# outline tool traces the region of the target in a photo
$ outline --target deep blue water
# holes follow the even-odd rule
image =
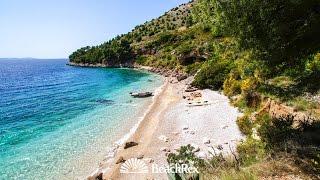
[[[144,72],[127,69],[93,68],[83,68],[66,66],[67,60],[37,60],[31,59],[7,60],[1,59],[0,64],[0,179],[67,179],[74,178],[88,172],[87,167],[94,167],[100,152],[103,157],[103,150],[119,137],[123,130],[127,131],[129,127],[136,123],[135,117],[149,100],[132,99],[128,92],[140,90],[153,90],[162,83],[161,77]]]

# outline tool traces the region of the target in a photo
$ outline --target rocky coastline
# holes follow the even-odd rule
[[[88,67],[97,68],[99,67],[104,68],[129,68],[146,70],[150,72],[155,73],[161,75],[165,77],[174,77],[178,80],[176,81],[181,81],[189,77],[190,75],[181,71],[164,68],[155,67],[145,66],[139,65],[135,63],[116,64],[109,65],[107,64],[96,63],[98,64],[82,63],[78,63],[70,62],[66,64],[70,66],[84,67]]]

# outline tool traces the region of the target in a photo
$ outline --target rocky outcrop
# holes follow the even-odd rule
[[[253,120],[255,120],[257,116],[261,115],[263,113],[268,113],[272,118],[284,120],[289,120],[289,119],[293,120],[292,128],[297,129],[303,128],[306,125],[310,125],[317,121],[318,119],[310,114],[311,113],[297,111],[295,108],[285,105],[269,98],[268,98],[265,103],[263,107],[261,110],[253,114],[252,119]]]

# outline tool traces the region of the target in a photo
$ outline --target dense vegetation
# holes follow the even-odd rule
[[[136,26],[131,32],[116,37],[100,45],[89,47],[89,46],[81,48],[76,51],[69,56],[70,62],[76,63],[101,64],[109,66],[116,66],[127,63],[132,63],[132,60],[138,59],[138,61],[144,59],[152,57],[142,57],[146,55],[155,55],[157,52],[157,59],[160,58],[165,61],[157,64],[166,64],[174,68],[176,64],[170,60],[176,57],[171,57],[169,51],[172,51],[169,46],[176,41],[176,48],[183,40],[183,38],[193,38],[191,37],[178,37],[177,30],[182,31],[193,24],[190,14],[191,12],[192,2],[187,4],[183,4],[178,7],[172,9],[156,19],[153,19],[141,25]],[[182,45],[180,48],[182,52],[188,51],[189,46]],[[163,53],[159,52],[160,48],[159,46],[163,47],[162,51],[166,51]]]
[[[237,122],[241,131],[248,136],[237,148],[239,155],[235,160],[230,160],[220,156],[216,156],[208,163],[201,162],[204,174],[211,178],[226,179],[254,179],[294,171],[298,172],[302,177],[319,176],[320,168],[320,141],[319,137],[320,97],[319,93],[320,83],[320,0],[314,0],[215,0],[198,0],[180,6],[169,11],[162,16],[137,27],[127,34],[115,38],[99,46],[82,48],[70,55],[70,62],[114,65],[133,62],[143,65],[183,71],[189,74],[196,74],[192,85],[202,88],[210,88],[216,90],[221,90],[232,99],[232,103],[240,108],[244,114]],[[250,118],[264,106],[265,100],[270,98],[293,107],[298,111],[302,111],[317,118],[318,120],[299,129],[293,128],[293,119],[288,117],[278,119],[270,117],[267,113],[259,114],[254,121]],[[175,161],[182,156],[178,154],[169,156]],[[184,152],[190,147],[183,147]],[[258,169],[269,169],[264,171]]]

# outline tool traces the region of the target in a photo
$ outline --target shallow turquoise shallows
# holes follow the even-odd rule
[[[1,59],[0,64],[0,179],[77,179],[93,171],[106,153],[106,149],[128,132],[138,121],[137,117],[141,116],[142,112],[151,102],[151,98],[143,99],[137,99],[130,97],[129,92],[136,91],[153,91],[162,84],[162,77],[145,72],[127,69],[95,68],[83,68],[66,66],[67,60]]]

